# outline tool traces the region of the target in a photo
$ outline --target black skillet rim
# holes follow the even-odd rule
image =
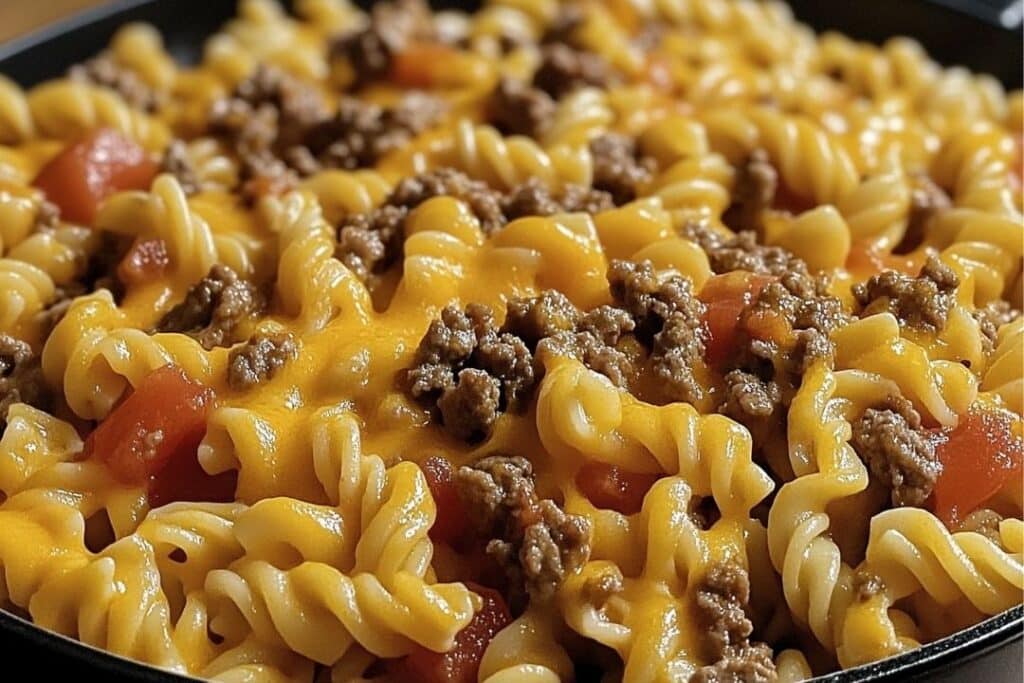
[[[1017,606],[964,630],[901,655],[851,669],[837,672],[813,679],[820,683],[855,683],[905,680],[931,673],[936,673],[981,657],[1024,637],[1024,606]],[[144,683],[170,683],[191,681],[195,679],[166,672],[138,662],[121,657],[36,626],[18,615],[0,609],[0,638],[7,646],[21,640],[92,669],[94,673],[104,673]],[[75,30],[110,23],[121,15],[145,6],[159,6],[163,0],[120,0],[84,11],[49,25],[35,32],[0,45],[0,63],[8,62],[18,56]],[[57,60],[64,64],[75,60]]]

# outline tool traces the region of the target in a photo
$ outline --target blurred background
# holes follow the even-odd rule
[[[4,41],[35,29],[76,11],[92,6],[103,4],[104,0],[0,0],[0,42]]]
[[[112,0],[0,0],[0,42],[4,41],[45,25],[55,20],[85,8],[103,4]],[[1024,11],[1024,0],[931,0],[931,2],[960,10],[965,10],[990,22],[1011,29],[1019,29]],[[809,2],[797,0],[790,3],[799,6],[809,6],[818,13],[827,14],[836,9],[841,13],[860,5],[856,0],[813,0]],[[896,6],[908,4],[905,0],[894,0],[889,4]],[[186,5],[189,0],[177,0]]]

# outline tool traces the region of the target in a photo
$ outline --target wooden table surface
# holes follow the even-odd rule
[[[0,43],[31,31],[84,8],[104,4],[105,0],[0,0]]]

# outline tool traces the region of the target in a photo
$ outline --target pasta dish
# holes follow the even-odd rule
[[[269,0],[241,0],[237,16],[205,41],[198,64],[175,63],[154,26],[123,25],[105,50],[51,81],[26,88],[0,75],[0,604],[47,629],[166,670],[219,681],[791,682],[901,654],[1021,604],[1024,590],[1022,224],[1022,96],[987,76],[938,65],[910,38],[874,46],[801,26],[784,4],[741,0],[491,0],[474,12],[432,10],[420,0],[388,0],[363,11],[345,0],[298,0],[290,12]]]

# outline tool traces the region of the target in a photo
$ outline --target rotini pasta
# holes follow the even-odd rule
[[[154,26],[125,25],[99,55],[42,85],[0,79],[0,607],[24,613],[40,626],[172,672],[223,682],[331,683],[408,681],[474,683],[797,681],[907,652],[1019,605],[1024,587],[1024,346],[1021,175],[1023,97],[988,77],[939,66],[910,38],[872,45],[802,27],[784,3],[737,0],[488,0],[477,12],[433,11],[420,0],[388,0],[363,11],[346,0],[241,0],[237,15],[203,44],[198,64],[178,64]]]

